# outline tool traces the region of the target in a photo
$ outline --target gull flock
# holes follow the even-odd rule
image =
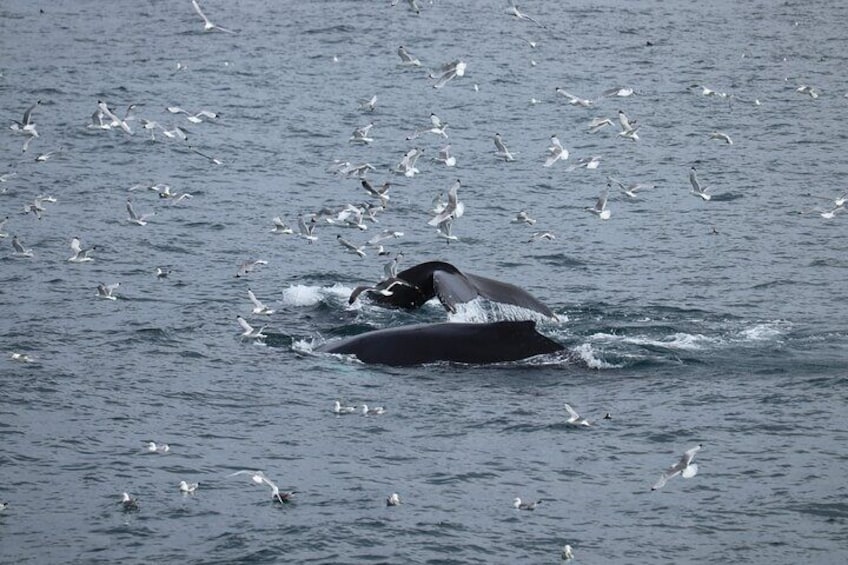
[[[461,193],[467,186],[461,172],[463,162],[490,161],[489,167],[510,167],[526,161],[542,175],[552,174],[556,183],[566,184],[566,174],[582,169],[588,171],[603,170],[605,160],[598,154],[574,159],[569,148],[581,135],[610,135],[624,144],[650,143],[654,116],[630,116],[620,108],[640,92],[630,85],[606,85],[596,98],[586,98],[552,82],[546,103],[561,105],[563,112],[582,112],[585,119],[579,131],[544,132],[538,145],[514,145],[495,122],[479,135],[492,141],[494,152],[475,155],[452,137],[455,129],[468,129],[470,124],[449,123],[438,116],[439,108],[410,117],[407,135],[394,140],[410,144],[402,155],[380,155],[380,144],[388,133],[381,128],[381,112],[391,93],[374,92],[363,98],[351,97],[351,104],[363,119],[347,137],[340,133],[338,145],[373,149],[374,162],[353,162],[341,159],[326,163],[325,173],[350,184],[350,201],[314,210],[293,210],[268,216],[266,230],[276,236],[291,236],[292,244],[312,245],[332,230],[340,252],[357,259],[392,254],[384,248],[405,236],[401,231],[386,229],[372,237],[380,223],[390,218],[397,193],[403,191],[405,199],[414,199],[408,185],[435,166],[455,169],[456,177],[449,186],[429,187],[440,191],[431,210],[423,205],[421,223],[429,228],[433,240],[455,245],[462,244],[462,220],[475,213],[473,203],[466,206]],[[212,148],[199,149],[193,144],[211,124],[226,122],[230,117],[214,109],[161,104],[165,114],[133,102],[121,107],[115,101],[90,100],[91,114],[80,116],[80,126],[94,136],[142,138],[151,143],[170,143],[176,151],[197,156],[213,167],[227,167],[228,160]],[[622,181],[610,176],[597,179],[597,199],[574,204],[602,220],[615,222],[614,215],[627,212],[618,203],[650,197],[663,187],[662,199],[690,193],[705,206],[716,204],[710,181],[714,171],[703,170],[700,163],[688,163],[669,186],[661,187],[655,182]],[[463,55],[423,57],[427,45],[406,43],[377,57],[394,58],[406,87],[437,92],[449,89],[466,89],[470,96],[487,77],[476,75],[475,62]],[[7,134],[21,139],[20,154],[28,156],[33,147],[50,144],[55,148],[20,161],[0,177],[0,193],[10,200],[18,196],[37,172],[30,167],[49,167],[51,162],[75,158],[58,140],[38,133],[37,126],[42,123],[46,99],[20,100],[20,113],[9,119]],[[24,225],[29,233],[47,232],[53,215],[61,213],[61,199],[41,194],[14,205],[21,212],[0,219],[0,240],[10,237],[4,256],[13,261],[50,261],[47,245],[25,244],[19,233]],[[156,221],[165,221],[142,199],[153,192],[163,202],[188,204],[194,196],[188,192],[172,192],[171,186],[157,183],[130,186],[131,198],[124,195],[109,203],[116,221],[140,231],[153,228]],[[510,2],[490,15],[511,18],[519,35],[538,37],[522,43],[529,50],[538,51],[538,45],[555,40],[549,31],[550,23]],[[186,26],[201,34],[240,38],[240,31],[219,25],[219,14],[193,0],[186,4]],[[530,198],[521,209],[511,210],[501,221],[527,231],[522,238],[528,244],[552,245],[557,239],[553,231],[538,229]],[[100,253],[104,242],[86,243],[92,237],[74,232],[65,235],[62,245],[72,250],[63,260],[83,268],[108,262]],[[663,471],[651,490],[661,490],[672,477],[693,478],[699,470],[693,459],[701,444],[686,451],[677,463]],[[283,491],[261,470],[239,470],[228,475],[233,478],[246,475],[254,485],[269,489],[273,501],[284,505],[295,499],[296,490]],[[845,189],[834,189],[835,196],[821,194],[809,196],[828,203],[802,212],[833,221],[845,210]],[[266,326],[238,314],[233,325],[234,338],[251,343],[264,342]],[[120,305],[123,281],[114,281],[116,273],[90,290],[92,295]],[[728,151],[742,150],[729,134],[708,126],[703,142]],[[335,414],[385,415],[388,410],[379,406],[345,406],[337,401],[331,411]],[[250,317],[266,319],[276,312],[245,287]],[[438,9],[431,4],[413,0],[389,3],[386,8],[405,9],[411,17],[421,17],[425,11]],[[245,278],[269,261],[255,257],[234,262],[236,277]],[[691,85],[689,95],[732,101],[735,96],[703,85]],[[811,104],[827,95],[810,85],[799,85],[790,93]],[[565,404],[568,426],[595,429],[595,425]],[[124,491],[118,503],[125,512],[140,512],[144,502]],[[176,489],[185,495],[200,495],[200,483],[181,480]],[[150,441],[144,449],[163,456],[172,452],[169,445]],[[535,510],[542,501],[526,502],[515,496],[512,505],[516,510]],[[386,497],[386,506],[401,506],[398,493]],[[29,361],[28,353],[12,352],[10,360]],[[155,278],[164,280],[171,271],[156,266]],[[572,545],[564,546],[563,559],[573,559]],[[385,267],[396,272],[400,252]],[[691,124],[692,130],[703,129],[703,124]],[[5,502],[0,510],[10,512]]]

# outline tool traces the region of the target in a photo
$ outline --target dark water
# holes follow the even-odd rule
[[[848,554],[846,363],[846,220],[802,213],[847,190],[845,6],[842,2],[529,2],[521,8],[547,25],[544,29],[505,15],[502,2],[424,2],[417,17],[404,2],[203,2],[210,19],[239,33],[205,32],[190,2],[9,2],[0,5],[0,100],[7,125],[40,98],[33,116],[40,134],[22,154],[23,135],[2,129],[0,173],[18,173],[0,186],[0,217],[8,216],[0,261],[0,438],[0,499],[11,504],[0,515],[0,560],[5,563],[355,563],[557,563],[564,543],[574,546],[575,562],[844,563]],[[402,267],[438,257],[470,271],[522,285],[552,307],[561,321],[540,323],[540,331],[565,344],[574,355],[492,367],[436,366],[398,370],[309,354],[312,343],[377,327],[446,319],[436,304],[409,315],[346,304],[352,286],[381,279],[385,257],[358,258],[333,241],[339,233],[360,244],[382,228],[405,232],[386,248],[405,253]],[[373,163],[378,184],[415,144],[425,150],[415,178],[397,177],[388,208],[366,232],[321,224],[316,242],[270,232],[274,215],[293,224],[299,214],[366,199],[357,180],[326,172],[333,160]],[[192,146],[224,162],[216,165],[159,132],[153,142],[135,120],[134,135],[85,128],[100,98],[118,111],[135,102],[138,117],[186,128]],[[431,200],[459,177],[466,213],[453,228],[460,240],[447,246],[426,223]],[[586,212],[610,176],[657,185],[633,201],[613,191],[606,223]],[[447,122],[456,168],[430,161],[444,141],[431,134],[405,141],[433,112]],[[649,491],[661,471],[698,442],[699,475]],[[641,124],[637,143],[616,136],[617,125],[590,135],[585,126],[593,116],[615,117],[619,108]],[[272,506],[269,490],[229,473],[260,468],[282,488],[300,491],[291,506]],[[334,417],[329,410],[335,399],[388,407],[381,417]],[[435,90],[426,72],[458,57],[468,63],[466,74]],[[237,313],[270,327],[268,347],[238,339]],[[194,197],[173,205],[147,190],[127,191],[136,184],[166,183]],[[554,132],[572,154],[568,161],[543,169],[545,151]],[[90,264],[67,263],[73,236],[98,247]],[[688,170],[693,164],[715,197],[707,203],[689,194]],[[41,220],[18,212],[41,193],[56,196]],[[564,401],[598,422],[585,430],[565,425]],[[219,119],[193,124],[165,107],[219,111]],[[493,133],[500,132],[518,160],[509,164],[494,159]],[[250,314],[247,287],[277,311],[263,320]],[[126,197],[142,212],[156,212],[144,228],[126,222]],[[350,145],[353,128],[374,121],[372,145]],[[572,106],[553,92],[556,86],[597,102],[589,109]],[[269,262],[243,278],[234,277],[240,262],[253,256]],[[94,296],[99,282],[121,282],[115,302]],[[419,69],[398,67],[401,43],[425,64]],[[139,497],[140,511],[125,514],[117,503],[123,490]],[[598,170],[566,170],[577,158],[602,155]],[[12,259],[12,234],[33,249],[33,259]],[[493,318],[486,305],[475,304],[452,319]],[[621,85],[637,90],[627,99],[598,98],[604,89]],[[534,513],[512,510],[515,497],[545,500]],[[523,208],[539,221],[532,227],[509,222]],[[360,111],[356,100],[379,95],[373,115]],[[144,451],[149,440],[171,444],[166,456]],[[552,230],[557,240],[526,243],[535,230]],[[179,480],[201,482],[194,496],[180,495]],[[733,146],[707,138],[714,129],[730,134]],[[384,497],[398,491],[403,505],[387,509]],[[817,100],[796,91],[802,83],[817,88]],[[696,83],[730,95],[703,97]],[[153,275],[157,265],[174,270],[164,281]],[[36,163],[36,155],[62,148],[51,160]],[[33,363],[11,361],[12,352],[28,353]]]

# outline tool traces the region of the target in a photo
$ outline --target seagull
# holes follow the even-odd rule
[[[450,155],[451,144],[448,144],[440,149],[438,155],[434,160],[438,162],[442,163],[447,167],[452,167],[456,165],[456,158]]]
[[[5,224],[8,220],[8,216],[0,220],[0,238],[4,238],[8,237],[8,233],[7,233],[3,231]]]
[[[247,289],[248,297],[253,305],[252,313],[259,315],[269,315],[274,313],[274,310],[269,308],[257,298],[250,288]]]
[[[387,262],[384,266],[384,274],[387,279],[397,279],[398,267],[399,263],[403,256],[403,252],[399,252],[391,261]]]
[[[100,283],[97,288],[97,296],[102,298],[115,301],[117,298],[113,293],[120,285],[120,283],[115,283],[108,285],[104,283]]]
[[[569,414],[569,418],[566,423],[578,426],[590,426],[590,422],[585,418],[581,417],[568,403],[564,403],[564,407]]]
[[[416,58],[409,54],[405,47],[401,45],[398,49],[397,53],[401,59],[401,65],[408,66],[421,66],[420,61]]]
[[[80,263],[93,261],[93,259],[87,255],[93,250],[96,249],[96,246],[86,249],[82,249],[80,240],[78,237],[75,237],[71,240],[70,247],[75,254],[67,260],[70,262]]]
[[[708,194],[709,187],[701,185],[697,177],[696,170],[694,166],[690,168],[689,179],[692,186],[690,193],[707,201],[711,200],[711,195]]]
[[[506,12],[508,15],[512,15],[518,19],[532,22],[536,24],[541,27],[546,27],[534,18],[521,12],[516,4],[510,0],[510,5]]]
[[[146,443],[146,448],[148,452],[153,453],[160,453],[162,454],[170,452],[170,447],[167,443],[157,444],[156,442],[150,441]]]
[[[665,470],[661,475],[658,481],[652,486],[651,490],[657,490],[663,487],[668,480],[680,474],[684,478],[692,478],[698,473],[698,465],[692,462],[693,458],[702,447],[702,443],[698,445],[686,451],[677,463]]]
[[[111,121],[110,126],[111,127],[119,126],[126,134],[131,135],[132,131],[126,121],[119,118],[108,106],[106,102],[99,100],[98,103],[98,107],[101,113]]]
[[[556,240],[555,234],[549,231],[541,231],[539,232],[535,232],[530,236],[532,237],[526,241],[530,242],[542,240]]]
[[[25,363],[29,363],[33,361],[29,355],[22,353],[16,352],[12,352],[10,356],[11,360]]]
[[[258,266],[263,265],[267,265],[267,261],[259,259],[248,259],[241,263],[235,277],[240,278],[245,276]]]
[[[216,165],[221,165],[224,163],[219,159],[211,156],[205,153],[198,150],[192,146],[188,145],[188,149],[192,152],[205,158],[211,162]]]
[[[828,197],[809,194],[807,195],[816,198],[829,201],[834,203],[835,207],[843,207],[848,201],[848,193],[845,193],[835,199]],[[2,229],[3,221],[0,221],[0,229]]]
[[[362,411],[361,409],[363,415],[383,415],[385,412],[385,408],[381,406],[370,408],[366,404],[362,404]]]
[[[415,174],[420,172],[415,166],[416,163],[423,151],[418,148],[413,148],[406,153],[399,164],[396,166],[395,171],[408,177],[412,178]]]
[[[428,221],[428,225],[436,227],[449,219],[456,219],[462,216],[464,212],[464,204],[458,200],[458,190],[462,183],[457,179],[448,191],[448,201],[444,208],[433,218]]]
[[[8,508],[9,504],[8,502],[0,502],[0,512],[4,511]]]
[[[526,211],[522,210],[523,211],[519,211],[515,218],[510,222],[515,223],[526,223],[529,225],[534,225],[536,222],[536,220],[530,217]]]
[[[204,31],[206,32],[214,30],[218,30],[227,33],[235,33],[235,32],[226,28],[213,24],[202,11],[197,0],[192,0],[192,4],[194,8],[197,13],[204,21]]]
[[[834,208],[829,210],[822,210],[817,208],[812,211],[817,211],[822,218],[827,219],[833,219],[837,213],[845,210],[844,206],[838,206]]]
[[[279,216],[273,218],[274,227],[271,230],[272,233],[279,234],[293,234],[292,228],[287,225]]]
[[[700,88],[702,96],[714,96],[722,98],[727,98],[727,94],[723,92],[716,91],[705,86],[701,85],[692,85],[692,88]]]
[[[432,86],[437,89],[441,88],[451,80],[456,77],[460,77],[464,76],[467,64],[461,60],[455,60],[455,61],[445,64],[441,69],[442,74],[438,77],[432,74],[431,73],[430,78],[438,80]]]
[[[386,282],[390,283],[386,286],[381,288],[370,286],[357,286],[352,292],[348,300],[348,304],[353,304],[362,292],[367,291],[374,292],[387,297],[392,296],[394,292],[392,289],[396,286],[403,286],[419,290],[417,287],[402,279],[391,277]]]
[[[526,502],[522,502],[521,498],[516,497],[513,502],[513,507],[518,510],[535,510],[536,506],[544,502],[540,499],[536,501]]]
[[[35,162],[45,162],[52,158],[55,155],[64,151],[64,148],[59,147],[59,149],[43,153],[35,157]]]
[[[619,186],[626,196],[632,199],[638,198],[636,192],[640,190],[647,189],[651,189],[655,188],[655,184],[643,183],[632,183],[626,186],[620,181],[612,177],[608,177],[608,180],[615,183]]]
[[[35,124],[32,120],[32,113],[37,107],[41,105],[41,101],[39,100],[24,112],[23,117],[21,122],[13,121],[10,127],[13,131],[21,133],[28,136],[21,151],[26,152],[29,144],[32,139],[39,136],[38,135]]]
[[[387,181],[383,183],[380,187],[375,188],[366,178],[361,178],[361,187],[372,196],[380,199],[382,206],[385,206],[390,198],[387,191],[391,188],[391,183]]]
[[[200,483],[189,483],[183,480],[179,484],[179,488],[182,493],[186,495],[193,494],[197,489]]]
[[[170,106],[166,108],[169,113],[176,114],[182,113],[186,115],[186,119],[191,122],[196,124],[205,121],[201,118],[206,118],[215,119],[219,117],[219,114],[215,112],[207,110],[202,110],[194,114],[178,106]]]
[[[91,116],[91,123],[87,124],[86,128],[90,129],[111,130],[112,128],[111,123],[104,122],[104,118],[105,116],[102,111],[98,108]]]
[[[342,237],[341,234],[337,234],[337,239],[342,246],[352,251],[361,257],[365,257],[366,255],[365,251],[360,247],[359,247]]]
[[[296,492],[297,491],[289,491],[281,492],[276,484],[269,479],[262,471],[257,471],[242,470],[233,473],[229,475],[230,477],[248,473],[255,484],[264,484],[271,488],[272,494],[272,500],[284,504],[290,502]]]
[[[398,494],[396,493],[391,493],[391,494],[386,500],[386,505],[389,506],[396,506],[401,504],[400,498]]]
[[[606,97],[626,97],[631,96],[634,92],[633,88],[623,87],[613,87],[602,92],[602,95]]]
[[[171,272],[171,270],[165,270],[161,267],[157,267],[155,275],[156,275],[157,279],[163,279],[167,277]]]
[[[14,177],[17,176],[17,172],[11,172],[1,175],[0,176],[0,183],[4,183],[8,181],[9,179]]]
[[[590,133],[595,133],[604,127],[613,125],[612,119],[607,118],[603,118],[597,117],[591,120],[588,127]]]
[[[373,123],[370,123],[364,126],[360,126],[355,129],[349,139],[350,142],[355,143],[369,144],[374,140],[369,135],[370,131],[373,126]]]
[[[25,214],[32,213],[40,220],[42,217],[42,212],[47,211],[42,205],[42,198],[35,198],[33,202],[29,204],[25,205],[23,213]]]
[[[368,240],[367,244],[372,246],[376,246],[382,241],[390,239],[395,239],[403,236],[404,232],[395,231],[387,230],[383,230],[382,232],[374,236]]]
[[[496,133],[494,137],[494,143],[497,149],[496,156],[508,162],[516,160],[513,155],[508,149],[505,145],[502,140],[501,134]]]
[[[338,399],[334,403],[333,412],[338,415],[351,414],[356,411],[356,406],[343,406]]]
[[[162,132],[166,137],[171,138],[179,138],[182,140],[187,140],[187,135],[180,127],[176,126],[170,130],[165,129],[163,126],[159,126],[162,130]]]
[[[458,241],[459,237],[452,235],[452,229],[453,219],[449,217],[437,226],[437,236],[447,240],[447,244],[453,241]]]
[[[377,100],[378,98],[376,94],[367,99],[363,99],[359,101],[359,108],[364,111],[373,112],[376,106]]]
[[[551,145],[548,149],[549,154],[544,163],[543,167],[551,167],[556,161],[569,159],[569,152],[561,144],[556,135],[552,135],[550,139]]]
[[[32,258],[33,256],[32,249],[26,249],[15,234],[12,239],[11,243],[14,250],[12,256],[18,258]]]
[[[311,217],[308,224],[306,222],[303,216],[299,216],[298,221],[299,235],[307,239],[309,243],[318,240],[317,236],[313,235],[313,231],[315,226],[315,216]]]
[[[577,162],[569,166],[566,170],[569,172],[577,169],[583,167],[587,169],[592,170],[597,169],[600,163],[601,156],[593,156],[589,157],[583,157],[577,160]]]
[[[611,213],[609,209],[607,209],[607,202],[610,184],[608,183],[606,188],[602,191],[593,207],[587,207],[586,210],[599,216],[601,220],[609,220]]]
[[[410,10],[420,15],[420,7],[417,2],[417,0],[407,0],[408,5],[409,3]],[[392,0],[391,5],[392,6],[396,6],[399,0]]]
[[[636,134],[638,128],[635,127],[635,122],[631,122],[625,113],[619,109],[618,114],[619,123],[621,128],[619,135],[635,140],[639,138]]]
[[[122,492],[122,498],[119,504],[121,504],[124,511],[137,511],[139,508],[139,504],[137,499],[131,496],[126,492]]]
[[[242,334],[240,334],[240,338],[245,338],[259,340],[263,339],[267,337],[267,335],[262,333],[266,326],[263,326],[257,330],[252,327],[241,315],[237,316],[237,320],[240,326],[243,330]]]
[[[731,145],[734,143],[728,134],[718,131],[714,131],[709,134],[709,139],[714,139],[724,141],[726,144]]]
[[[593,105],[593,101],[587,99],[583,99],[576,96],[566,91],[559,87],[556,87],[555,90],[556,93],[561,95],[568,99],[569,104],[584,107],[589,107]]]
[[[444,138],[449,138],[445,131],[448,124],[440,120],[436,114],[431,113],[430,116],[431,127],[427,128],[428,127],[418,129],[405,139],[410,140],[414,139],[425,133],[432,133],[440,136]]]
[[[561,558],[563,561],[567,561],[573,559],[573,550],[571,545],[565,544],[562,551]]]
[[[795,89],[800,93],[809,95],[812,99],[817,99],[819,96],[818,92],[812,87],[807,85],[802,85]]]
[[[133,208],[131,200],[128,199],[126,203],[126,207],[129,215],[128,222],[141,226],[146,225],[149,218],[155,215],[153,212],[141,215],[138,215]]]

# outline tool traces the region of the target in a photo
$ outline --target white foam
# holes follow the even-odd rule
[[[762,341],[775,339],[781,336],[784,332],[783,327],[783,323],[776,321],[757,324],[750,328],[740,331],[741,338],[747,341]]]
[[[317,340],[314,337],[309,339],[293,340],[292,346],[292,350],[298,353],[309,354],[313,353],[315,345]]]
[[[312,306],[316,304],[326,297],[330,296],[344,299],[345,301],[351,293],[353,289],[337,283],[329,287],[323,287],[303,285],[291,285],[287,288],[283,290],[283,302],[288,305],[301,307],[306,306]]]
[[[477,298],[469,302],[457,304],[455,313],[448,313],[448,320],[452,322],[483,323],[499,321],[516,321],[531,320],[550,323],[552,320],[540,313],[522,307],[494,302],[479,298]]]
[[[572,352],[580,358],[589,368],[598,369],[611,369],[624,367],[624,365],[612,364],[604,361],[598,357],[592,345],[588,343],[584,343],[573,349]]]

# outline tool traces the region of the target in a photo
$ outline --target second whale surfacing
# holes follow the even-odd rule
[[[474,364],[494,363],[515,361],[539,355],[553,353],[564,350],[563,346],[537,332],[534,321],[499,321],[487,323],[449,323],[423,324],[376,330],[324,344],[317,348],[316,352],[355,355],[361,362],[397,366],[405,366],[444,361]]]

